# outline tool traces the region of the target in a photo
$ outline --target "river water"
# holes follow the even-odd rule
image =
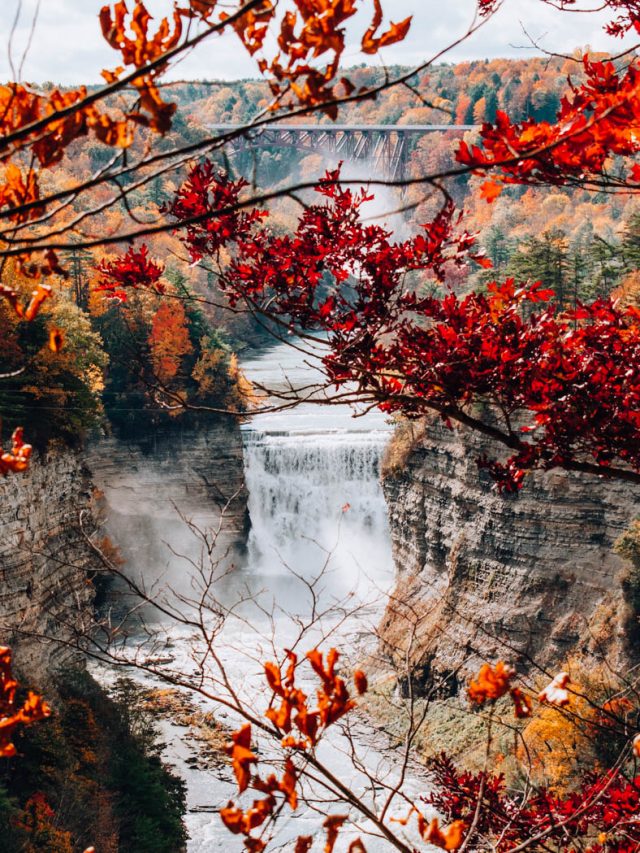
[[[386,509],[379,478],[380,461],[392,429],[379,411],[356,417],[348,406],[322,406],[306,403],[292,409],[256,415],[243,425],[245,470],[251,526],[244,560],[219,578],[213,595],[228,615],[214,646],[232,685],[250,708],[263,707],[268,698],[261,662],[282,655],[282,650],[294,646],[301,655],[317,644],[324,650],[337,646],[348,664],[355,664],[375,648],[375,630],[394,577]],[[230,836],[215,812],[235,796],[236,788],[228,767],[205,771],[195,766],[193,746],[184,739],[184,729],[165,722],[162,733],[167,744],[165,756],[188,784],[188,853],[204,853],[225,848],[241,849],[241,839]],[[248,378],[266,387],[305,386],[318,375],[312,363],[297,350],[280,343],[241,365]],[[373,802],[377,787],[351,766],[349,741],[336,730],[320,753],[336,773]],[[186,626],[164,625],[171,651],[171,670],[198,677],[199,640]],[[394,760],[380,753],[365,723],[356,717],[353,723],[359,756],[367,767],[394,781]],[[322,818],[307,809],[301,809],[279,823],[277,843],[287,844],[298,835],[321,833]],[[214,712],[229,727],[238,723],[232,712]],[[341,804],[323,804],[323,812],[345,812]],[[381,840],[366,843],[370,851],[386,849]],[[311,678],[301,685],[312,694],[316,685]],[[176,574],[184,574],[185,568],[176,566]],[[213,690],[220,688],[212,675]]]

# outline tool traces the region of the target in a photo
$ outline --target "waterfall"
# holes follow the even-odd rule
[[[248,491],[251,528],[248,546],[248,563],[263,574],[278,575],[290,568],[310,581],[328,559],[330,568],[340,579],[341,592],[352,591],[367,578],[375,582],[390,571],[392,565],[386,508],[379,481],[379,463],[389,435],[388,431],[376,429],[369,432],[340,430],[307,433],[250,430],[245,432],[245,474]]]
[[[294,573],[309,583],[324,569],[324,589],[335,597],[356,594],[361,601],[369,601],[374,587],[389,588],[394,573],[386,506],[379,478],[381,458],[392,431],[386,417],[377,410],[356,413],[350,406],[303,403],[294,408],[256,415],[243,428],[245,479],[249,498],[248,507],[251,524],[245,571],[277,595],[283,595],[287,605],[300,615],[308,596],[295,600],[302,587],[291,580]],[[267,388],[308,386],[320,377],[318,362],[283,343],[242,366],[247,376]]]

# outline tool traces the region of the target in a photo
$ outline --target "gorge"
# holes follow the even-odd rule
[[[245,595],[245,604],[219,635],[220,650],[230,675],[251,696],[257,696],[255,650],[287,647],[300,620],[310,620],[312,588],[323,617],[309,628],[305,644],[324,638],[344,649],[351,664],[374,650],[371,637],[379,624],[383,651],[399,670],[401,690],[409,677],[417,693],[456,696],[480,661],[509,655],[524,672],[532,663],[551,667],[599,642],[620,659],[625,656],[620,620],[623,608],[619,576],[625,567],[611,547],[640,508],[629,487],[591,482],[566,474],[535,475],[518,497],[501,497],[476,469],[482,443],[437,425],[399,425],[392,440],[392,425],[378,412],[354,420],[348,407],[306,405],[256,416],[241,426],[226,420],[196,431],[178,427],[149,436],[143,447],[106,438],[81,452],[57,452],[37,462],[25,477],[2,480],[3,530],[19,530],[27,519],[31,536],[3,539],[3,569],[7,592],[0,603],[2,629],[16,647],[18,665],[36,681],[65,660],[64,630],[79,629],[94,597],[86,573],[96,566],[78,520],[83,512],[86,531],[101,521],[132,573],[154,594],[189,590],[189,560],[197,560],[203,543],[185,521],[202,528],[221,526],[220,550],[234,568],[221,579],[220,600],[228,607]],[[188,784],[190,851],[198,853],[225,836],[208,811],[233,795],[229,777],[199,770],[188,763],[189,753],[175,746],[166,754]],[[304,384],[311,370],[297,351],[282,344],[244,362],[248,377],[272,388],[286,380]],[[166,672],[190,672],[193,641],[184,628],[161,623],[160,630],[167,640]],[[588,617],[607,606],[610,610],[596,627]],[[58,643],[31,638],[50,633]],[[385,594],[393,595],[385,611]]]
[[[640,47],[640,0],[472,0],[438,7],[381,0],[114,0],[94,9],[79,0],[9,0],[0,114],[0,627],[0,853],[211,853],[217,851],[323,853],[638,853],[640,849]]]

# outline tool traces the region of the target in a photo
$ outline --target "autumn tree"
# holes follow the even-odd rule
[[[172,305],[167,302],[163,302],[154,315],[149,338],[149,342],[155,374],[162,383],[167,383],[175,377],[185,356],[191,353],[192,349],[186,324],[186,316],[181,303],[177,302]]]
[[[350,82],[338,79],[339,60],[344,48],[344,25],[356,9],[326,2],[302,12],[300,19],[285,16],[282,20],[279,55],[267,57],[266,28],[278,20],[278,7],[246,3],[235,14],[216,17],[215,4],[192,4],[176,10],[172,22],[163,22],[155,36],[151,36],[151,19],[140,1],[131,16],[123,2],[101,11],[102,32],[132,72],[105,72],[107,87],[89,95],[82,91],[48,96],[54,107],[53,117],[46,116],[47,100],[21,92],[10,114],[12,126],[5,159],[33,144],[39,168],[53,166],[63,158],[65,148],[79,134],[93,133],[105,144],[129,148],[134,144],[134,127],[141,124],[160,134],[169,131],[176,105],[164,99],[157,81],[178,55],[213,34],[233,27],[251,53],[260,55],[260,69],[272,75],[273,107],[294,114],[318,108],[335,118],[339,104],[371,95],[390,86],[389,82],[354,92]],[[481,146],[462,141],[457,150],[458,167],[449,174],[494,174],[480,186],[480,193],[490,203],[507,184],[558,185],[619,189],[634,188],[634,167],[616,176],[607,167],[609,156],[633,157],[637,144],[626,130],[634,96],[635,65],[621,67],[585,56],[582,60],[581,79],[561,104],[556,121],[541,120],[533,114],[519,122],[500,112],[481,128]],[[56,237],[62,213],[46,206],[61,203],[65,211],[71,189],[41,198],[36,164],[24,172],[10,164],[6,192],[8,221],[18,228],[3,256],[19,258],[22,269],[31,276],[62,271],[56,252],[68,245]],[[479,425],[447,389],[429,402],[445,419],[456,418],[499,439],[516,451],[514,457],[490,469],[513,485],[529,467],[570,464],[608,474],[619,470],[610,464],[614,456],[631,461],[622,447],[591,447],[596,463],[572,458],[576,439],[556,441],[544,449],[525,440],[516,428]],[[179,212],[174,204],[166,208],[174,217],[105,238],[79,241],[77,250],[116,242],[124,236],[151,236],[173,226],[185,232],[189,243],[201,224],[225,229],[234,208],[246,208],[251,200],[219,191],[214,204],[194,209],[183,193]],[[433,222],[424,261],[437,279],[445,279],[443,244],[450,239],[458,246],[454,266],[473,256],[470,236],[453,237],[456,213],[445,188],[445,174],[428,174],[413,179],[417,185],[436,187],[444,196],[443,206]],[[372,24],[362,36],[362,49],[369,53],[404,37],[410,25],[409,18],[378,36],[383,14],[376,3]],[[105,99],[131,84],[139,99],[132,109],[117,116],[98,109]],[[142,184],[157,178],[157,171],[145,169],[187,152],[173,151],[142,158],[123,170],[128,175],[139,173]],[[302,328],[328,324],[330,309],[325,306],[326,317],[294,316],[285,298],[270,307],[272,317],[280,310]],[[609,26],[610,32],[621,33],[636,26],[633,5],[611,4],[618,14]],[[422,392],[410,385],[401,389],[406,403],[389,402],[389,408],[414,415]],[[104,175],[75,187],[76,199],[124,172],[117,166]],[[555,288],[561,308],[566,300],[562,261],[556,262],[547,285]],[[380,350],[375,362],[363,367],[365,382],[382,369],[394,373],[387,351]],[[496,3],[481,2],[471,33],[494,13]],[[520,404],[501,400],[499,392],[493,403],[512,421]],[[188,145],[189,154],[223,145],[225,138]],[[374,395],[382,405],[391,381],[382,376]],[[557,409],[552,413],[536,413],[539,427],[563,416]],[[336,38],[319,44],[314,34],[322,21],[323,32],[336,32]],[[308,64],[307,59],[327,54],[331,60],[322,69]],[[28,126],[16,105],[40,117]],[[361,381],[361,373],[353,368],[339,380]],[[384,321],[390,329],[403,322],[401,313]],[[195,36],[184,29],[187,22],[205,27]],[[576,402],[570,429],[584,416]],[[120,202],[120,196],[104,201],[101,211]],[[208,250],[214,252],[226,242],[212,239]],[[25,262],[24,257],[42,257],[46,262]],[[93,212],[83,212],[77,221],[85,221]],[[54,125],[59,113],[63,116],[61,126]],[[379,307],[380,319],[390,306]],[[335,368],[329,371],[330,382],[336,378]],[[63,233],[73,227],[73,220],[64,226]],[[337,173],[326,180],[339,182]],[[256,124],[273,119],[273,113]]]

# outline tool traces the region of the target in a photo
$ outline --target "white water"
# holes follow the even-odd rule
[[[248,547],[247,571],[268,575],[276,585],[281,577],[290,585],[292,570],[310,580],[326,566],[332,594],[337,597],[353,592],[365,601],[371,586],[388,586],[393,571],[386,508],[379,480],[379,463],[390,433],[384,417],[376,411],[356,419],[348,406],[325,406],[307,403],[295,409],[257,416],[244,428],[245,474],[248,489],[251,526]],[[301,354],[282,344],[243,366],[247,376],[271,388],[282,383],[283,373],[296,388],[308,382],[313,370],[303,362]],[[290,605],[297,612],[305,605],[292,595]]]
[[[302,623],[309,620],[313,607],[324,615],[305,634],[297,649],[301,654],[319,642],[324,650],[338,646],[348,663],[356,663],[366,651],[374,648],[373,634],[384,607],[384,593],[391,588],[393,569],[385,504],[379,480],[379,463],[391,429],[378,411],[356,419],[347,407],[303,405],[293,409],[254,416],[243,428],[251,526],[245,563],[221,580],[214,593],[228,606],[241,597],[246,600],[227,620],[215,647],[234,686],[252,709],[268,701],[261,661],[272,659],[295,642]],[[184,731],[167,723],[164,733],[168,744],[166,755],[188,784],[188,853],[204,853],[225,848],[241,850],[241,839],[230,836],[215,812],[236,795],[235,784],[227,768],[216,771],[195,770],[186,763],[193,751],[183,742]],[[273,388],[287,381],[299,387],[313,380],[314,372],[298,352],[283,344],[274,347],[242,367],[250,379]],[[364,777],[352,768],[345,737],[336,731],[320,753],[341,778],[373,802],[377,792]],[[194,672],[194,652],[199,642],[183,627],[166,626],[173,660],[169,668],[183,674]],[[320,816],[303,809],[279,822],[278,842],[286,843],[300,834],[322,833]],[[356,717],[355,724],[360,757],[389,781],[395,778],[394,764],[370,746],[370,735]],[[174,577],[183,576],[186,568],[177,561],[169,570]],[[324,805],[324,811],[344,812],[343,804]],[[380,840],[366,843],[370,851],[384,849]],[[222,721],[234,726],[237,721],[232,714],[222,714]],[[301,685],[311,693],[316,687],[311,678]]]

